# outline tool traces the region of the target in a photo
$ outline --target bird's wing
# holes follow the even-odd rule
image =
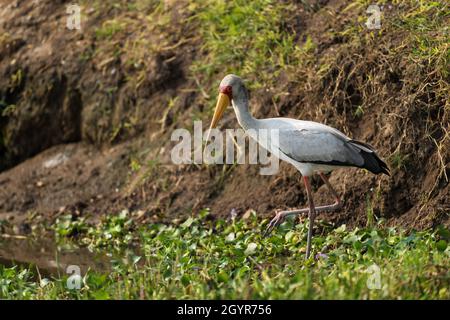
[[[364,160],[359,153],[358,150],[349,143],[350,140],[343,135],[338,135],[329,130],[313,129],[280,129],[277,146],[280,152],[293,159],[300,162],[349,166],[363,166]]]

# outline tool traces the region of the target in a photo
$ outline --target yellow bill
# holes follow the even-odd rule
[[[225,110],[230,104],[230,101],[229,96],[223,93],[219,93],[219,95],[215,110],[212,121],[210,126],[210,130],[216,127],[223,114]]]
[[[210,125],[210,130],[214,128],[216,127],[224,112],[227,107],[231,105],[229,96],[223,93],[219,93],[219,95],[216,106],[212,121]],[[208,135],[206,142],[207,141],[208,142],[210,134],[209,130]]]

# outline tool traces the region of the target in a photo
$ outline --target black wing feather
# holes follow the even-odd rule
[[[364,163],[361,167],[366,169],[370,171],[375,174],[383,173],[390,176],[389,168],[386,163],[382,160],[380,158],[377,154],[374,148],[369,144],[354,140],[350,140],[348,143],[357,148],[360,154],[364,158]]]

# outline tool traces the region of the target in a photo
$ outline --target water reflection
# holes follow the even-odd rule
[[[78,266],[84,275],[88,270],[105,273],[111,271],[111,258],[112,254],[107,254],[91,251],[85,247],[80,247],[72,243],[57,244],[54,239],[47,238],[47,239],[0,238],[0,265],[10,266],[19,265],[27,267],[31,265],[37,267],[41,276],[62,276],[66,274],[67,266],[74,265]]]

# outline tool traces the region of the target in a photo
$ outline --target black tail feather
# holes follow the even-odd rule
[[[377,154],[374,148],[368,144],[354,140],[348,142],[360,150],[360,155],[364,158],[364,163],[361,167],[366,169],[375,174],[383,173],[390,176],[389,168],[386,163],[382,160],[380,158]]]

